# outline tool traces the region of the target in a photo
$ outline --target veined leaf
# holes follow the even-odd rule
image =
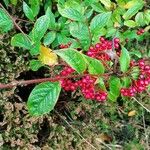
[[[97,84],[98,82],[98,84],[100,88],[100,89],[105,90],[106,90],[105,84],[103,78],[101,77],[99,77],[96,82]]]
[[[58,64],[58,59],[57,55],[53,52],[52,51],[52,50],[48,48],[41,45],[40,52],[40,54],[38,58],[42,63],[50,66]]]
[[[84,19],[83,15],[78,11],[77,10],[70,7],[62,8],[61,6],[57,5],[59,13],[64,17],[68,18],[72,20],[79,21],[83,21]]]
[[[145,10],[144,14],[145,20],[147,25],[149,25],[150,21],[150,10],[148,9],[149,10]]]
[[[49,7],[46,12],[46,15],[50,18],[49,27],[51,30],[55,29],[56,25],[55,17],[51,10],[50,9]]]
[[[58,82],[44,82],[46,83],[42,83],[36,86],[35,87],[30,94],[28,100],[27,105],[29,112],[32,116],[39,116],[47,113],[51,111],[54,107],[58,99],[61,89],[60,83]]]
[[[136,14],[135,19],[136,23],[140,26],[144,26],[146,23],[146,18],[144,17],[144,13],[142,12],[140,12]]]
[[[14,35],[11,40],[11,45],[13,46],[20,47],[30,50],[32,46],[31,41],[29,41],[28,36],[27,38],[24,34],[20,33],[15,35]]]
[[[57,54],[64,60],[73,68],[79,73],[83,73],[86,69],[87,68],[85,59],[81,53],[76,50],[71,48],[66,48],[68,49],[63,49],[55,51],[56,55]]]
[[[90,44],[90,37],[89,33],[88,28],[84,23],[80,22],[72,22],[71,24],[70,22],[69,29],[70,27],[70,32],[72,36],[80,40],[81,45],[84,50],[87,50],[89,48]]]
[[[135,6],[138,1],[136,0],[131,0],[123,6],[125,9],[128,9],[134,6],[134,4]]]
[[[107,13],[103,13],[99,14],[92,19],[90,26],[91,31],[94,32],[98,27],[98,29],[103,27],[106,26],[109,21],[111,17],[111,12],[105,12]]]
[[[91,74],[103,74],[104,72],[104,67],[102,63],[98,60],[93,58],[91,58],[85,55],[86,56],[84,56],[87,62],[88,68],[88,72]]]
[[[141,3],[137,2],[133,7],[129,8],[123,16],[124,19],[127,20],[131,18],[133,16],[140,10],[141,10],[144,4],[145,3],[139,2]]]
[[[0,33],[4,33],[7,32],[13,28],[13,22],[9,16],[7,14],[1,7],[0,10]]]
[[[27,18],[31,20],[32,22],[34,19],[34,17],[32,9],[24,2],[23,3],[23,10]]]
[[[121,78],[122,80],[121,84],[122,82],[122,87],[126,87],[126,88],[130,86],[131,84],[131,78],[129,77],[125,77]]]
[[[115,96],[119,96],[121,87],[121,83],[119,78],[117,77],[111,77],[109,81],[109,84],[110,90]]]
[[[44,37],[44,42],[43,40],[44,44],[45,45],[49,45],[50,44],[55,40],[56,36],[56,32],[54,31],[50,31],[52,32],[48,32]]]
[[[91,6],[95,11],[101,13],[106,12],[106,9],[98,2],[96,3],[92,3]]]
[[[109,86],[110,90],[108,96],[111,101],[116,101],[118,96],[120,95],[121,83],[119,78],[117,77],[111,77],[109,81]]]
[[[36,71],[41,67],[44,65],[40,62],[42,61],[36,60],[31,60],[29,65],[31,69],[31,70]]]
[[[119,60],[120,62],[120,68],[122,72],[126,72],[128,69],[130,65],[130,57],[129,53],[125,47],[122,47],[121,55]]]
[[[138,66],[136,66],[132,68],[131,75],[133,78],[133,79],[137,80],[139,76],[140,70]]]
[[[69,27],[71,35],[76,38],[81,39],[89,39],[89,35],[88,28],[84,23],[80,22],[73,22],[69,24]]]
[[[129,27],[132,28],[136,27],[138,25],[135,21],[131,20],[126,20],[128,21],[124,21],[124,25]]]
[[[49,26],[50,20],[48,16],[47,15],[43,15],[45,16],[42,16],[39,18],[37,20],[31,33],[32,40],[35,42],[40,41],[44,35],[47,30]]]
[[[100,1],[106,8],[110,8],[111,6],[111,1],[109,0],[100,0]]]

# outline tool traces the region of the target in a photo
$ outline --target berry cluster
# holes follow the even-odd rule
[[[61,79],[61,85],[64,90],[69,91],[74,91],[78,89],[82,92],[83,96],[87,99],[95,100],[100,101],[105,101],[107,98],[107,92],[100,89],[97,89],[95,83],[97,78],[89,75],[85,75],[85,76],[79,78],[73,79]],[[133,59],[130,63],[130,67],[138,66],[140,70],[140,74],[138,79],[137,80],[133,80],[130,87],[128,88],[121,88],[121,92],[122,96],[126,96],[131,97],[135,95],[137,93],[139,93],[145,90],[150,83],[150,65],[146,65],[145,61],[143,59],[141,60],[140,60],[136,63]],[[120,40],[119,38],[115,38],[114,37],[113,42],[103,37],[100,37],[99,40],[101,42],[99,42],[94,45],[90,47],[86,54],[87,56],[95,58],[99,60],[104,60],[108,61],[111,60],[111,59],[107,52],[111,52],[113,46],[115,48],[116,52],[116,53],[119,57],[121,52],[120,47]],[[75,73],[75,70],[70,67],[66,66],[60,73],[59,77],[61,76],[65,76],[64,77]],[[71,43],[69,43],[65,45],[63,44],[60,45],[60,48],[66,48],[70,47]],[[145,30],[141,29],[138,31],[138,35],[139,35],[145,32],[143,31]]]
[[[136,33],[137,35],[141,35],[145,32],[144,29],[139,29]]]
[[[135,63],[131,65],[137,65],[138,65],[140,69],[140,72],[139,79],[133,81],[132,86],[128,88],[122,88],[121,90],[121,94],[124,96],[129,96],[129,97],[133,96],[137,93],[144,92],[142,91],[146,90],[147,86],[150,84],[150,65],[146,65],[144,60],[142,59],[143,60],[139,60],[138,64],[137,64],[134,62]]]
[[[88,56],[101,60],[105,60],[108,61],[110,60],[110,56],[105,52],[108,50],[112,50],[113,45],[115,49],[119,49],[120,45],[119,46],[120,40],[119,38],[115,38],[114,41],[115,42],[110,41],[104,38],[105,37],[100,37],[99,40],[100,42],[95,44],[95,45],[90,47],[87,53]],[[114,46],[113,44],[114,43]]]
[[[86,99],[90,99],[99,101],[103,101],[106,100],[107,96],[107,93],[106,92],[101,90],[97,91],[95,89],[95,84],[96,78],[90,76],[90,75],[87,75],[83,76],[83,77],[76,81],[74,81],[70,79],[62,79],[61,81],[61,85],[64,90],[69,91],[75,91],[77,88],[80,89],[83,95]],[[65,76],[72,75],[70,74],[74,73],[74,70],[73,69],[69,67],[65,67],[60,73],[60,76]]]
[[[64,89],[64,90],[68,91],[72,91],[76,90],[78,85],[70,79],[62,79],[61,81],[61,85]],[[73,73],[75,70],[70,67],[66,67],[60,72],[60,76],[67,76]]]
[[[98,101],[102,101],[106,100],[107,96],[107,93],[106,92],[101,90],[97,91],[96,92],[94,84],[96,80],[96,78],[91,77],[88,75],[84,77],[79,81],[78,82],[78,83],[83,94],[86,99],[94,99]]]
[[[59,47],[59,48],[64,49],[65,48],[69,48],[71,44],[71,42],[67,43],[69,44],[61,44]]]

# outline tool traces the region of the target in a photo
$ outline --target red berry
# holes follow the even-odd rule
[[[120,39],[119,38],[115,38],[114,41],[115,43],[119,43],[120,41]]]
[[[102,43],[103,41],[104,43],[105,39],[104,37],[100,37],[99,39]]]

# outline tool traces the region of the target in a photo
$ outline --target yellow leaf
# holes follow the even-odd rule
[[[135,116],[136,112],[134,109],[132,112],[131,110],[128,114],[129,117]]]
[[[100,0],[100,1],[106,8],[110,8],[111,6],[111,1],[109,0]]]
[[[118,22],[115,22],[114,25],[115,28],[117,28],[121,26]]]
[[[57,55],[53,52],[52,51],[50,48],[45,47],[41,45],[40,52],[40,54],[38,58],[42,63],[50,66],[58,64],[58,59]]]
[[[127,2],[129,3],[125,3],[127,4],[123,6],[125,7],[123,8],[128,9],[132,7],[136,4],[137,0],[133,0],[131,1]]]

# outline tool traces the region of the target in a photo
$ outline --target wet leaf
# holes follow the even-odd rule
[[[50,66],[58,64],[58,59],[57,55],[53,52],[52,51],[50,48],[45,47],[41,45],[40,52],[40,54],[38,58],[42,63]]]

